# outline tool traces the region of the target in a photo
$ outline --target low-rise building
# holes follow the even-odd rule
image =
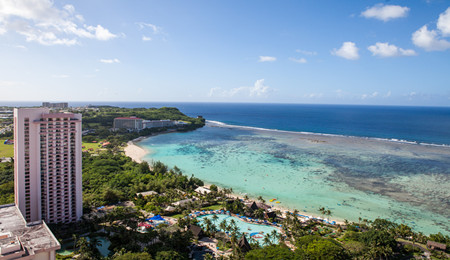
[[[56,250],[60,249],[61,246],[43,220],[27,223],[18,208],[13,204],[9,204],[7,205],[0,205],[0,259],[55,259],[56,255]]]
[[[54,108],[59,109],[68,108],[68,103],[66,102],[53,103],[49,102],[43,102],[42,105],[42,107],[50,108]]]
[[[196,192],[199,194],[205,195],[210,193],[211,191],[211,190],[205,187],[199,186],[201,187],[196,188],[195,191]]]
[[[182,200],[172,203],[173,206],[176,206],[183,207],[194,201],[193,199],[186,199]]]
[[[139,196],[140,195],[144,197],[149,196],[155,195],[159,194],[155,191],[144,191],[146,192],[142,192],[136,193],[136,196]]]
[[[169,120],[143,120],[143,128],[158,128],[167,127],[171,127],[175,126],[175,121]]]
[[[116,130],[121,129],[125,129],[134,131],[138,131],[143,129],[143,119],[133,116],[131,117],[119,117],[114,119],[113,128]]]

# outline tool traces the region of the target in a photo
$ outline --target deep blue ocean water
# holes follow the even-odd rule
[[[247,126],[290,131],[318,133],[403,140],[421,143],[450,145],[450,107],[416,107],[382,106],[331,105],[281,104],[253,104],[231,103],[179,103],[169,102],[165,103],[155,102],[69,102],[69,106],[82,106],[90,104],[97,105],[111,105],[130,108],[141,107],[154,107],[171,106],[179,108],[182,112],[190,116],[202,115],[207,120],[217,121],[232,125]],[[0,105],[15,105],[22,106],[39,105],[39,102],[0,102]]]

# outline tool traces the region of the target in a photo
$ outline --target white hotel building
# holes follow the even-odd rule
[[[14,175],[15,203],[27,222],[37,221],[42,219],[48,223],[65,223],[77,221],[82,215],[82,189],[81,118],[81,114],[65,113],[50,113],[49,108],[15,108],[14,113],[14,160],[15,164]]]

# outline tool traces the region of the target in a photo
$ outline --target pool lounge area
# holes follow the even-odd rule
[[[261,244],[266,234],[271,234],[274,230],[278,233],[282,233],[279,228],[281,225],[274,223],[266,222],[249,218],[243,216],[227,214],[222,211],[210,211],[209,214],[193,214],[192,217],[198,218],[200,226],[203,226],[203,219],[207,218],[218,227],[221,222],[225,220],[228,224],[233,219],[240,232],[244,233],[249,239],[253,239]],[[213,219],[213,215],[217,216],[216,220]],[[274,243],[278,243],[277,239],[275,239]]]

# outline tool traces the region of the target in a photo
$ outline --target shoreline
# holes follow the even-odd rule
[[[125,155],[129,157],[134,161],[138,163],[142,163],[144,157],[148,154],[150,154],[150,151],[139,146],[138,143],[142,141],[147,138],[163,134],[174,133],[178,132],[177,131],[169,130],[166,131],[152,134],[147,136],[143,136],[139,137],[127,142],[126,146],[123,149]]]
[[[126,156],[130,157],[132,160],[138,163],[142,163],[143,159],[143,157],[147,155],[149,152],[144,149],[136,144],[134,143],[140,141],[143,139],[137,140],[138,138],[131,141],[128,141],[126,146],[123,149],[124,152]]]
[[[319,216],[311,215],[311,213],[304,212],[297,209],[280,205],[269,205],[267,201],[263,203],[271,207],[272,211],[274,211],[278,210],[282,213],[282,217],[285,218],[286,215],[286,211],[293,213],[296,209],[298,212],[298,214],[302,215],[307,216],[310,218],[316,219],[320,219],[324,220],[327,219],[329,223],[330,222],[335,221],[336,225],[343,225],[346,223],[345,222],[341,220],[328,218],[324,218]],[[245,200],[244,196],[235,193],[231,193],[228,197],[236,198],[240,199],[245,201]],[[249,201],[253,201],[257,202],[259,201],[255,198],[247,195],[249,199]],[[209,187],[211,185],[207,184],[203,186]],[[222,187],[218,186],[218,188],[222,189]]]

